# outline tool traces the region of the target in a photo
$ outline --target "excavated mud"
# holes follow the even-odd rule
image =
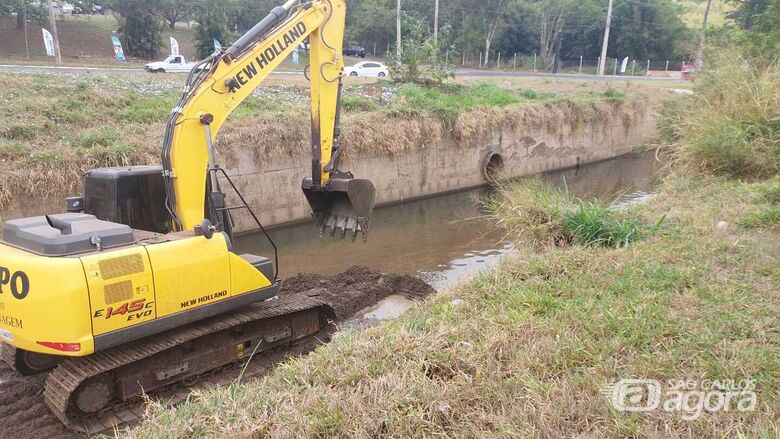
[[[352,267],[343,273],[329,276],[310,274],[300,274],[284,280],[281,295],[307,295],[329,303],[336,313],[337,322],[355,321],[359,312],[390,296],[397,295],[412,300],[418,300],[434,293],[433,288],[421,280],[411,276],[385,274],[363,267]],[[0,438],[15,437],[77,438],[81,437],[66,429],[50,412],[43,399],[44,375],[33,377],[22,377],[0,361]],[[273,366],[288,357],[307,353],[316,348],[320,343],[312,340],[284,352],[275,352],[261,359],[255,359],[248,365],[244,374],[245,379],[260,377],[272,370]],[[244,365],[235,364],[203,376],[199,382],[191,383],[194,388],[228,383],[236,379]],[[159,397],[164,400],[165,390]]]

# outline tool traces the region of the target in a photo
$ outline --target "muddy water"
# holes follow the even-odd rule
[[[418,275],[440,290],[494,263],[512,249],[512,245],[502,239],[503,235],[479,207],[479,198],[488,193],[489,189],[480,189],[439,196],[376,209],[368,243],[354,243],[320,238],[318,231],[310,223],[275,229],[269,232],[279,248],[280,276],[285,277],[301,272],[328,273],[340,272],[353,265],[364,265],[385,272]],[[654,177],[661,165],[652,153],[630,155],[573,169],[546,174],[543,178],[581,197],[598,197],[610,202],[623,202],[646,197],[652,193]],[[272,254],[263,234],[252,234],[237,238],[238,251],[268,255]],[[398,307],[391,304],[385,311],[381,304],[372,317],[381,318]]]

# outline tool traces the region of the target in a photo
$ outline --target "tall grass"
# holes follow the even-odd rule
[[[582,200],[536,179],[530,179],[507,185],[499,189],[498,195],[487,200],[486,206],[496,219],[499,225],[506,229],[510,238],[539,247],[550,245],[559,246],[573,244],[595,247],[622,248],[642,238],[653,228],[645,224],[632,209],[615,209],[599,201]]]
[[[761,66],[753,66],[735,56],[725,57],[709,62],[719,67],[704,72],[696,87],[693,105],[682,107],[680,113],[666,115],[675,122],[667,125],[677,143],[676,152],[683,161],[715,174],[734,177],[762,178],[777,174],[780,170],[780,67],[777,63]]]

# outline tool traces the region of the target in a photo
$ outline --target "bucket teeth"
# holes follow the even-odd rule
[[[373,184],[368,180],[355,179],[351,178],[332,178],[325,188],[316,186],[310,178],[304,179],[302,186],[303,191],[311,208],[313,218],[322,237],[327,233],[334,237],[344,239],[348,237],[355,242],[358,234],[362,234],[365,242],[366,240],[375,201],[375,189]]]
[[[357,239],[358,235],[362,232],[364,241],[367,240],[367,230],[362,226],[365,222],[357,218],[334,215],[330,215],[325,220],[321,222],[320,231],[321,236],[328,234],[332,237],[336,238],[345,239],[349,238],[354,243]]]

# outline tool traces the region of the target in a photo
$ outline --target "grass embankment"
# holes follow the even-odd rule
[[[743,433],[769,436],[779,434],[775,421],[780,414],[779,289],[780,273],[777,229],[739,227],[744,218],[773,204],[760,193],[779,190],[775,187],[717,180],[678,179],[666,185],[660,196],[636,211],[647,225],[666,215],[668,219],[657,232],[622,249],[565,245],[542,253],[522,252],[461,286],[420,305],[400,320],[361,332],[348,332],[308,357],[292,360],[261,381],[197,392],[188,403],[172,410],[154,408],[141,428],[129,432],[130,437],[319,436],[392,437],[448,436],[623,437],[711,437]],[[698,421],[684,421],[680,415],[659,410],[640,415],[616,412],[600,390],[622,378],[683,379],[755,379],[759,402],[755,412],[705,412]]]
[[[715,172],[685,143],[673,149],[677,158],[655,198],[626,212],[586,202],[537,185],[506,186],[491,207],[518,245],[518,253],[471,280],[420,305],[398,320],[360,332],[347,331],[309,356],[291,360],[260,381],[199,391],[175,410],[152,406],[142,426],[123,433],[130,437],[338,437],[430,437],[777,437],[780,410],[780,251],[777,211],[780,200],[780,179],[729,180],[728,173]],[[658,409],[638,414],[616,411],[602,391],[619,380],[633,378],[666,381],[752,380],[757,403],[752,411],[739,410],[736,397],[727,410],[707,410],[695,394],[680,411]],[[686,116],[694,120],[721,107],[709,98],[720,90],[702,89]],[[759,154],[765,139],[756,137],[750,143]],[[756,105],[743,107],[749,118],[762,108]],[[736,118],[723,123],[740,125]]]
[[[0,81],[0,100],[5,110],[0,116],[0,167],[7,176],[0,184],[0,210],[11,201],[25,198],[78,192],[82,172],[95,167],[158,163],[165,120],[178,98],[183,77],[135,79],[88,75],[8,75]],[[432,144],[448,133],[464,143],[477,139],[487,130],[506,124],[532,123],[558,124],[575,123],[585,117],[598,117],[591,104],[598,101],[609,101],[617,108],[621,102],[640,95],[639,91],[624,92],[606,88],[593,90],[581,88],[564,93],[538,92],[530,88],[509,88],[485,84],[444,86],[435,90],[413,85],[399,86],[389,83],[347,85],[344,98],[343,144],[350,153],[371,152],[395,153]],[[285,85],[261,87],[236,110],[218,139],[218,148],[225,153],[223,165],[230,167],[236,159],[233,148],[250,147],[260,165],[272,157],[306,154],[309,149],[310,125],[307,86]],[[533,110],[535,117],[525,114]]]

